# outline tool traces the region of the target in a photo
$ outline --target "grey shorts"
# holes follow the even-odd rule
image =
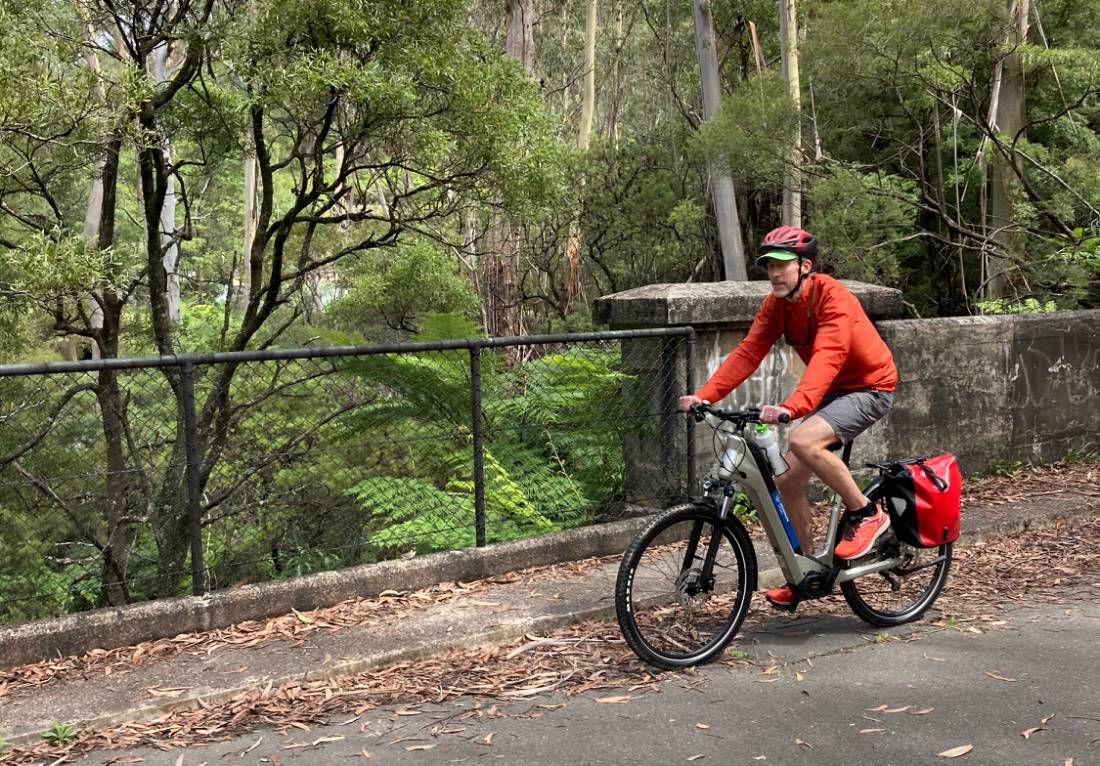
[[[818,407],[809,417],[816,415],[821,417],[829,423],[838,439],[845,441],[851,441],[862,432],[886,415],[891,408],[894,396],[893,392],[887,392],[868,389],[827,395]]]

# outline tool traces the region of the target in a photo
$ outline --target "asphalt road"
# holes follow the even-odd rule
[[[861,765],[957,764],[1090,766],[1100,762],[1100,587],[1075,588],[1060,603],[1005,610],[979,634],[967,625],[937,629],[926,625],[907,641],[869,632],[855,618],[826,616],[791,622],[791,629],[750,637],[744,649],[763,663],[761,668],[706,667],[694,674],[680,674],[651,688],[601,692],[575,696],[551,695],[520,701],[466,698],[445,705],[374,709],[358,719],[310,729],[259,730],[225,743],[182,750],[103,751],[75,762],[88,765],[142,763],[150,766],[346,764],[571,764],[832,764]],[[951,759],[940,754],[965,746],[972,749]]]

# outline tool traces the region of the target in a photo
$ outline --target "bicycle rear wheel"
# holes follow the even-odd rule
[[[917,619],[933,604],[945,585],[953,554],[953,545],[949,543],[930,549],[915,548],[899,542],[891,529],[878,543],[880,558],[902,557],[902,563],[893,569],[841,583],[841,590],[848,604],[861,619],[874,626],[887,627],[903,624]]]
[[[715,658],[736,633],[747,612],[755,579],[755,558],[746,532],[735,519],[719,525],[714,509],[705,506],[689,504],[668,508],[653,519],[631,543],[620,565],[616,586],[616,614],[627,645],[643,660],[660,668],[673,669],[707,662]],[[718,549],[710,577],[703,570],[709,545],[717,537]]]

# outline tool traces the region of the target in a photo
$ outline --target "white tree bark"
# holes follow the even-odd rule
[[[104,192],[102,174],[106,159],[101,157],[96,160],[92,184],[85,212],[83,231],[83,238],[86,247],[93,248],[97,246],[102,214]],[[83,50],[86,63],[95,76],[96,81],[94,92],[101,102],[105,100],[105,90],[103,86],[101,69],[94,47],[96,40],[96,31],[87,15],[87,10],[81,7],[78,11],[82,17],[82,24],[85,44]],[[88,296],[89,328],[94,331],[103,329],[104,316],[101,305],[94,292]],[[91,342],[91,355],[94,360],[102,357],[98,342]]]
[[[1002,256],[988,261],[988,272],[985,276],[987,298],[1004,298],[1010,288],[1006,267],[1018,241],[1015,231],[1012,188],[1019,166],[1019,161],[1014,153],[1010,158],[1001,157],[991,168],[990,208],[990,221],[993,239],[998,243]],[[1026,101],[1024,63],[1020,52],[1010,51],[998,65],[996,88],[998,97],[989,110],[994,117],[996,132],[1003,135],[1009,144],[1026,126]],[[1009,11],[1011,23],[1007,43],[1011,48],[1026,43],[1029,31],[1030,0],[1012,0]]]
[[[622,96],[622,55],[624,43],[624,25],[623,0],[619,0],[615,5],[615,26],[614,47],[611,71],[611,96],[609,100],[607,115],[607,127],[606,134],[613,147],[617,149],[619,145],[619,118]]]
[[[584,58],[585,74],[580,128],[578,136],[578,148],[582,151],[588,150],[592,128],[595,100],[596,34],[597,28],[598,0],[589,0],[587,6],[585,31]]]
[[[723,161],[711,161],[710,172],[714,189],[714,203],[721,241],[725,279],[743,281],[747,279],[747,270],[735,193],[731,176]],[[692,0],[697,54],[700,68],[704,113],[704,119],[710,120],[717,111],[720,99],[720,88],[713,20],[709,0]]]
[[[589,0],[587,6],[585,31],[584,58],[584,84],[581,116],[577,142],[578,149],[583,152],[589,150],[595,103],[596,32],[597,26],[598,0]],[[579,221],[580,210],[575,210],[571,223],[566,245],[561,290],[561,314],[568,314],[575,300],[584,298],[583,283],[580,266],[580,252],[582,237]]]
[[[231,281],[235,279],[238,285],[236,300],[238,309],[244,311],[250,298],[251,284],[251,252],[258,222],[257,187],[258,170],[251,130],[248,129],[245,150],[243,186],[243,231],[242,254],[237,274],[231,277]]]
[[[783,76],[788,88],[788,93],[799,115],[801,107],[799,72],[797,12],[796,0],[779,0],[779,9],[780,31]],[[785,165],[783,193],[783,221],[786,225],[801,227],[802,217],[801,130],[799,121],[799,128],[796,132]]]
[[[177,325],[180,320],[180,287],[178,271],[179,251],[175,232],[176,196],[174,177],[170,173],[166,180],[167,189],[160,214],[160,224],[162,240],[164,247],[162,262],[166,277],[166,300],[169,320]],[[167,72],[168,44],[162,44],[153,49],[153,77],[157,85],[168,80]],[[166,135],[162,139],[165,162],[167,166],[171,166],[171,146]]]

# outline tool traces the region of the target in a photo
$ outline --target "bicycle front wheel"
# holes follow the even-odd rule
[[[952,560],[953,546],[950,542],[936,548],[920,549],[898,543],[891,529],[879,544],[882,557],[900,557],[901,563],[893,569],[884,572],[872,574],[841,584],[841,590],[848,604],[861,619],[874,626],[887,627],[903,624],[917,619],[933,604],[945,585]]]
[[[737,632],[748,610],[755,574],[755,560],[747,534],[737,521],[720,524],[713,509],[690,503],[665,510],[655,517],[631,543],[620,565],[616,586],[616,614],[627,645],[643,660],[659,668],[674,669],[703,663],[714,659]],[[709,568],[704,564],[712,544],[716,546],[714,564]]]

